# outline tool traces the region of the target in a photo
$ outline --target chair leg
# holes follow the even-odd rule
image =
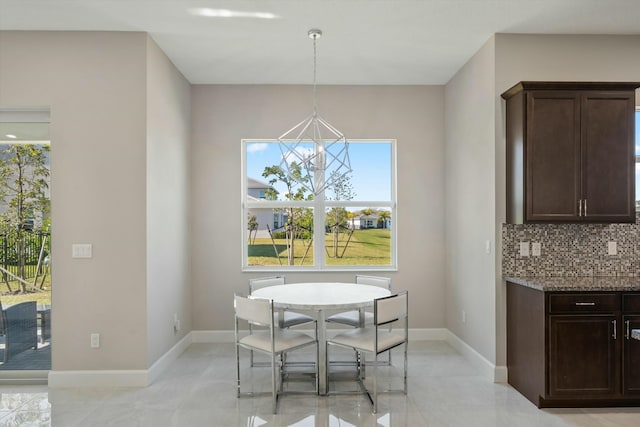
[[[272,409],[274,414],[278,413],[277,412],[277,399],[278,391],[276,371],[276,357],[274,353],[272,353],[271,356],[272,378]]]
[[[250,367],[254,368],[254,354],[253,350],[250,350]],[[249,324],[249,333],[251,336],[252,332],[252,326],[250,322]]]
[[[235,349],[236,357],[236,376],[237,394],[238,399],[240,396],[241,391],[240,380],[240,372],[239,351],[239,347],[236,343]]]
[[[315,387],[315,391],[318,396],[320,392],[319,387],[319,374],[320,370],[319,363],[319,351],[320,351],[319,347],[319,343],[316,342],[316,353],[315,374],[315,380],[316,378]],[[327,356],[327,361],[328,359],[328,353],[326,350],[325,353]],[[327,346],[327,351],[328,349],[328,344]],[[327,383],[325,384],[328,384],[328,380]]]
[[[407,350],[408,344],[409,343],[405,342],[404,347],[404,394],[407,395],[407,390],[408,392],[407,385],[407,377],[408,363]]]
[[[374,361],[375,361],[374,365],[373,386],[374,390],[373,391],[373,414],[377,414],[377,400],[378,388],[377,384],[378,372],[378,355],[379,354],[375,353]]]

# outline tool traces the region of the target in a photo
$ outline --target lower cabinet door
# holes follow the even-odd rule
[[[607,396],[615,394],[618,389],[619,367],[619,354],[616,350],[617,344],[622,338],[618,336],[621,328],[617,321],[617,317],[613,315],[592,315],[549,315],[548,344],[548,392],[550,397]]]
[[[640,340],[632,339],[632,329],[640,329],[640,315],[634,315],[632,316],[624,316],[624,340],[623,363],[623,374],[622,378],[623,384],[623,393],[626,395],[640,395]]]

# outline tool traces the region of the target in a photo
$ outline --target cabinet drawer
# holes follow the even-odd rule
[[[620,295],[612,294],[585,293],[583,294],[566,294],[553,294],[549,295],[548,304],[549,313],[591,313],[612,312],[620,309]]]
[[[640,294],[623,294],[622,298],[623,304],[623,311],[628,312],[633,312],[640,313]]]

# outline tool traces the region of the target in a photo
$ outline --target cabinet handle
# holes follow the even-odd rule
[[[578,202],[579,211],[578,216],[581,217],[582,215],[582,199],[579,199]]]
[[[628,341],[630,337],[630,322],[631,321],[627,320],[625,322],[625,337]]]
[[[613,339],[616,340],[617,338],[617,321],[615,320],[612,321],[613,327]]]
[[[575,305],[578,306],[594,306],[597,304],[594,302],[576,302]]]
[[[584,215],[586,218],[587,214],[587,199],[584,199]]]

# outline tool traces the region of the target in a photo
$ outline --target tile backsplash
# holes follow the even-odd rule
[[[636,224],[526,224],[522,225],[502,224],[502,276],[640,276],[640,214],[636,213]],[[529,242],[529,257],[520,256],[520,242]],[[608,255],[608,242],[617,242],[617,255]],[[532,243],[541,243],[540,256],[533,256]]]

